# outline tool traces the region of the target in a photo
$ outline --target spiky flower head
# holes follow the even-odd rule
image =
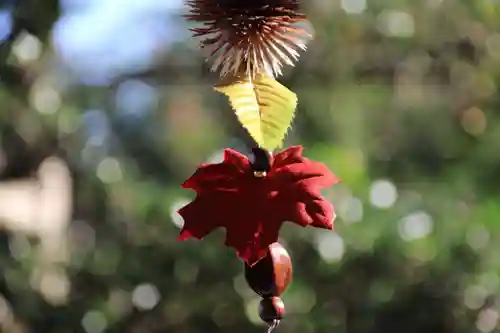
[[[300,12],[299,4],[301,0],[185,0],[190,9],[190,13],[185,17],[189,20],[203,23],[203,27],[191,29],[196,37],[201,37],[201,48],[208,50],[208,59],[211,63],[211,70],[220,72],[221,78],[229,75],[254,77],[258,73],[264,72],[273,76],[281,75],[281,71],[284,64],[293,66],[299,57],[299,50],[306,50],[306,42],[312,37],[307,27],[307,20],[306,15]]]

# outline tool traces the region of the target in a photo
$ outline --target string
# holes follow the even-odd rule
[[[272,333],[278,326],[280,322],[281,321],[276,319],[274,320],[273,321],[273,322],[269,327],[266,333]]]

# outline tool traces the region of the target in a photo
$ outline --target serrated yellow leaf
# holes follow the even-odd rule
[[[248,79],[239,81],[233,84],[216,86],[215,90],[226,95],[229,99],[231,105],[239,121],[260,147],[271,151],[281,146],[287,131],[290,127],[292,122],[297,104],[297,96],[291,91],[277,81],[270,77],[265,75],[259,75],[252,80]]]

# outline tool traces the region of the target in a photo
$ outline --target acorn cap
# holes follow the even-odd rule
[[[313,36],[304,25],[307,21],[306,15],[300,12],[300,0],[186,0],[190,10],[186,18],[191,21],[202,23],[203,27],[191,29],[196,37],[202,37],[201,47],[208,50],[208,59],[212,64],[212,71],[219,71],[221,77],[232,76],[239,77],[244,76],[253,78],[260,73],[264,73],[274,76],[281,75],[281,70],[284,64],[293,66],[299,57],[299,50],[305,50],[307,41]]]

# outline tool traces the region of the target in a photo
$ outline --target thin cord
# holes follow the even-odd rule
[[[269,327],[266,333],[272,333],[278,326],[280,322],[281,321],[276,319],[274,320],[273,321],[273,322]]]

